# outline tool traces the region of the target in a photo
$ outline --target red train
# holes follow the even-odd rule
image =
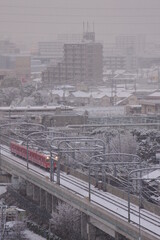
[[[50,168],[50,154],[46,154],[42,152],[39,152],[33,149],[29,149],[28,147],[28,160],[33,163],[39,166],[45,168],[43,169],[49,170]],[[10,147],[11,153],[12,153],[26,160],[27,160],[27,147],[14,142],[12,142],[10,143]],[[55,155],[54,160],[54,168],[55,170],[57,165],[56,163],[58,160],[58,156]]]

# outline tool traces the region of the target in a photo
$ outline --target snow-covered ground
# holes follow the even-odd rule
[[[7,190],[6,191],[6,186],[0,186],[0,195],[6,192]]]
[[[38,235],[27,229],[23,232],[28,240],[44,240],[46,239]],[[0,195],[6,192],[6,186],[0,186]],[[13,223],[14,225],[14,220],[13,222],[8,222],[8,226],[12,227]]]
[[[25,230],[24,233],[26,237],[30,240],[46,240],[46,239],[36,234],[29,230]]]

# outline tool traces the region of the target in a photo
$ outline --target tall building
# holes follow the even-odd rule
[[[116,37],[116,47],[126,54],[132,54],[137,55],[142,54],[144,53],[146,44],[145,37],[144,35],[121,35]]]
[[[65,45],[61,42],[55,41],[51,42],[39,42],[38,45],[38,54],[37,56],[33,56],[34,59],[41,60],[42,63],[48,63],[48,64],[52,62],[53,64],[57,63],[62,60],[63,56],[63,45]]]
[[[47,70],[42,73],[42,79],[44,83],[49,84],[76,84],[82,82],[88,84],[97,84],[102,82],[103,66],[103,47],[101,43],[94,42],[95,38],[94,33],[86,33],[82,41],[78,43],[68,43],[64,44],[64,56],[62,62],[58,63],[56,66],[47,68]]]
[[[0,40],[0,54],[16,54],[20,52],[20,51],[16,46],[16,45],[8,40]]]
[[[106,68],[106,69],[110,69],[115,70],[122,69],[128,71],[136,71],[138,67],[138,57],[143,55],[145,51],[145,36],[141,35],[121,35],[116,37],[115,42],[115,43],[111,45],[112,44],[108,45],[104,44],[104,64]]]
[[[63,56],[63,43],[59,42],[54,42],[55,41],[51,42],[39,42],[38,45],[38,52],[40,56],[52,56],[56,59],[57,57],[57,59],[61,59]]]
[[[29,81],[31,76],[31,61],[30,56],[20,55],[18,56],[16,56],[15,61],[15,70],[18,81],[19,80],[23,83]]]
[[[13,75],[19,80],[22,82],[25,82],[30,80],[31,74],[31,62],[30,55],[20,54],[2,54],[4,55],[0,55],[0,70],[2,70],[6,72],[12,72],[12,76]]]
[[[64,62],[66,70],[66,81],[76,83],[80,82],[91,83],[101,82],[102,80],[103,63],[102,44],[93,42],[81,42],[83,43],[75,44],[65,44],[64,47]]]

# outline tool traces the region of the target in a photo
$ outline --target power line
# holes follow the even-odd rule
[[[149,10],[149,11],[152,10],[160,10],[160,8],[158,7],[153,7],[149,8],[145,7],[106,7],[108,8],[102,7],[56,7],[52,6],[48,7],[43,7],[45,6],[40,7],[38,4],[38,6],[34,6],[18,5],[0,5],[0,7],[9,8],[19,8],[32,9],[36,8],[37,9],[54,9],[58,10],[56,9],[65,10],[77,10],[75,9],[80,10],[146,10],[144,11]]]
[[[33,32],[28,32],[24,31],[26,32],[18,31],[13,31],[7,30],[9,31],[2,31],[0,32],[1,34],[5,33],[12,34],[20,34],[29,35],[33,35],[44,36],[44,35],[45,34],[45,37],[47,35],[51,36],[50,35],[54,33],[52,32],[48,33],[37,33],[35,31]],[[114,33],[98,33],[97,36],[117,36],[117,31]],[[136,33],[133,35],[139,35],[154,36],[160,36],[160,32],[159,34],[157,33],[153,34],[145,33]],[[68,33],[69,35],[71,34],[69,33]],[[77,34],[79,34],[78,32]],[[130,33],[129,35],[131,35]]]
[[[55,17],[66,17],[64,16],[69,17],[93,17],[95,18],[99,17],[97,18],[108,17],[106,18],[111,17],[116,17],[120,18],[127,17],[134,17],[139,18],[148,17],[146,18],[151,17],[160,17],[159,15],[152,14],[142,15],[122,15],[124,16],[120,15],[90,15],[86,14],[88,15],[84,15],[78,14],[80,15],[74,14],[34,14],[26,13],[28,14],[20,13],[6,13],[2,12],[1,14],[0,12],[0,16],[36,16],[34,17],[38,16]]]
[[[62,22],[46,21],[12,21],[4,20],[0,20],[0,23],[19,23],[17,24],[25,23],[29,23],[33,24],[33,23],[37,24],[41,23],[39,24],[49,24],[66,25],[82,25],[82,22]],[[160,24],[160,22],[96,22],[96,25],[155,25]]]

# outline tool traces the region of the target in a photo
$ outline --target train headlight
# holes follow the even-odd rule
[[[55,156],[55,160],[58,161],[58,156]]]
[[[50,158],[51,157],[47,156],[46,159],[49,160]]]

